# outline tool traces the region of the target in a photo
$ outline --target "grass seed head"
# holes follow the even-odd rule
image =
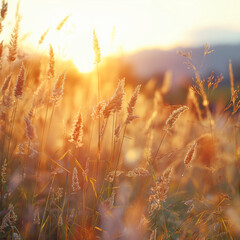
[[[189,148],[184,160],[184,164],[188,166],[192,161],[194,157],[195,151],[197,146],[197,142],[194,142],[190,148]]]
[[[79,191],[81,189],[79,184],[78,175],[78,171],[76,167],[74,167],[72,177],[72,188],[73,192]]]
[[[65,73],[62,73],[58,78],[56,82],[55,81],[55,85],[54,88],[52,92],[51,101],[55,103],[56,104],[60,102],[62,100],[64,92],[64,87],[65,77]]]
[[[128,115],[126,121],[125,119],[125,123],[126,125],[131,123],[134,119],[138,118],[138,116],[134,115],[134,112],[136,104],[139,94],[141,86],[142,85],[138,85],[135,90],[131,98],[127,108]]]
[[[83,138],[83,118],[81,113],[79,112],[77,115],[77,117],[73,126],[72,131],[69,142],[73,143],[78,148],[82,146],[83,144],[82,140]]]
[[[33,126],[31,120],[29,119],[30,118],[25,116],[24,119],[25,123],[25,127],[26,137],[31,141],[34,139],[35,135]]]
[[[21,99],[23,94],[23,90],[25,82],[25,68],[23,64],[24,63],[22,63],[17,79],[16,85],[14,91],[14,96],[19,99]]]
[[[170,132],[169,129],[170,131],[173,127],[175,123],[178,119],[181,114],[185,111],[189,109],[190,108],[186,106],[182,106],[172,112],[168,119],[167,120],[165,124],[164,130],[168,132]]]
[[[95,30],[94,28],[93,35],[93,49],[95,54],[95,58],[94,62],[95,64],[99,64],[101,61],[101,53],[99,44],[97,36],[95,32]]]
[[[6,78],[2,86],[2,90],[1,88],[2,94],[4,94],[7,89],[8,89],[12,75],[13,74],[9,74]]]
[[[150,174],[148,170],[142,167],[138,167],[130,171],[125,175],[129,177],[144,176],[149,176]]]

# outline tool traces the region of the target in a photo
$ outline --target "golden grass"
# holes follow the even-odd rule
[[[52,45],[50,45],[48,57],[37,57],[37,65],[32,55],[19,60],[17,47],[19,25],[16,25],[10,41],[8,59],[2,59],[0,111],[0,164],[1,170],[0,239],[177,239],[238,239],[240,232],[239,179],[238,114],[239,104],[238,93],[235,89],[232,64],[229,62],[231,100],[228,107],[209,101],[223,78],[211,76],[205,81],[193,62],[191,52],[179,52],[187,60],[186,64],[194,73],[195,78],[186,98],[184,105],[170,105],[163,99],[169,92],[171,84],[171,74],[167,73],[165,83],[159,88],[151,80],[149,84],[138,85],[135,81],[133,88],[122,76],[118,65],[103,66],[101,60],[100,46],[94,30],[93,35],[96,71],[86,75],[81,75],[69,65],[64,66],[68,71],[63,73],[62,61],[55,56]],[[1,22],[5,18],[7,3],[2,1]],[[203,52],[204,57],[211,53],[210,47],[206,45]],[[68,15],[59,25],[59,31],[69,17]],[[217,106],[214,112],[211,106]],[[4,50],[6,45],[2,42]]]

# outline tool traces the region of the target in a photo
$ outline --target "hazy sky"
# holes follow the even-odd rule
[[[58,49],[60,44],[65,47],[61,52],[67,56],[71,56],[77,52],[82,62],[90,61],[92,32],[95,27],[104,56],[111,51],[116,51],[121,48],[125,51],[134,51],[143,48],[151,48],[156,47],[167,48],[197,44],[223,42],[237,42],[240,38],[240,0],[135,0],[21,0],[20,7],[20,12],[22,16],[21,29],[21,34],[31,33],[25,41],[29,44],[34,43],[36,45],[42,33],[48,28],[50,28],[44,47],[51,42]],[[71,15],[61,33],[54,30],[59,22],[69,14]],[[13,18],[16,7],[17,0],[9,0],[9,22]],[[112,30],[115,25],[115,30],[114,46],[111,41]]]

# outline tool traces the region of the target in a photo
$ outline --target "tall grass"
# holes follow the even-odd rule
[[[31,55],[18,59],[18,43],[19,21],[18,18],[9,44],[2,42],[0,47],[5,54],[1,58],[3,68],[1,72],[0,133],[0,166],[1,170],[0,239],[165,239],[237,239],[240,233],[239,178],[238,110],[239,110],[238,92],[234,82],[234,72],[230,61],[229,70],[231,83],[229,104],[225,107],[217,103],[211,103],[211,97],[224,77],[212,75],[205,80],[193,62],[191,52],[179,52],[187,60],[186,64],[194,72],[194,78],[184,105],[170,105],[164,101],[164,95],[168,95],[170,78],[167,74],[168,82],[160,87],[152,88],[150,97],[145,94],[148,85],[129,85],[127,79],[119,79],[108,74],[101,62],[100,46],[94,30],[93,35],[93,45],[97,75],[97,80],[91,81],[96,76],[94,72],[84,76],[84,80],[77,83],[71,80],[71,76],[80,76],[76,69],[63,72],[60,66],[61,60],[54,55],[54,42],[49,49],[49,56],[42,56],[41,65],[33,65],[35,60]],[[2,1],[1,22],[5,21],[7,3]],[[209,54],[214,54],[207,44],[203,52],[204,59]],[[68,15],[57,27],[58,31],[69,18]],[[211,104],[216,105],[216,111],[212,110]],[[116,69],[115,76],[121,75]],[[44,40],[45,32],[39,44]]]

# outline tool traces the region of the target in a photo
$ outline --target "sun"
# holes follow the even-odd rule
[[[80,72],[85,73],[91,72],[94,68],[94,55],[92,47],[92,41],[91,37],[86,38],[82,38],[80,34],[76,31],[69,31],[68,25],[59,31],[54,30],[49,31],[47,35],[42,44],[38,46],[39,50],[44,52],[48,51],[50,43],[52,45],[54,52],[55,56],[60,59],[65,60],[71,60]]]
[[[59,32],[55,29],[49,31],[43,43],[40,47],[43,51],[47,49],[50,43],[53,46],[54,52],[60,59],[67,60],[72,60],[73,62],[80,72],[85,73],[91,72],[95,66],[94,62],[93,37],[93,30],[95,30],[99,41],[101,55],[102,59],[107,56],[113,53],[113,31],[115,30],[114,26],[110,26],[107,28],[102,28],[96,29],[93,24],[87,28],[79,24],[79,19],[74,17],[74,14]]]

